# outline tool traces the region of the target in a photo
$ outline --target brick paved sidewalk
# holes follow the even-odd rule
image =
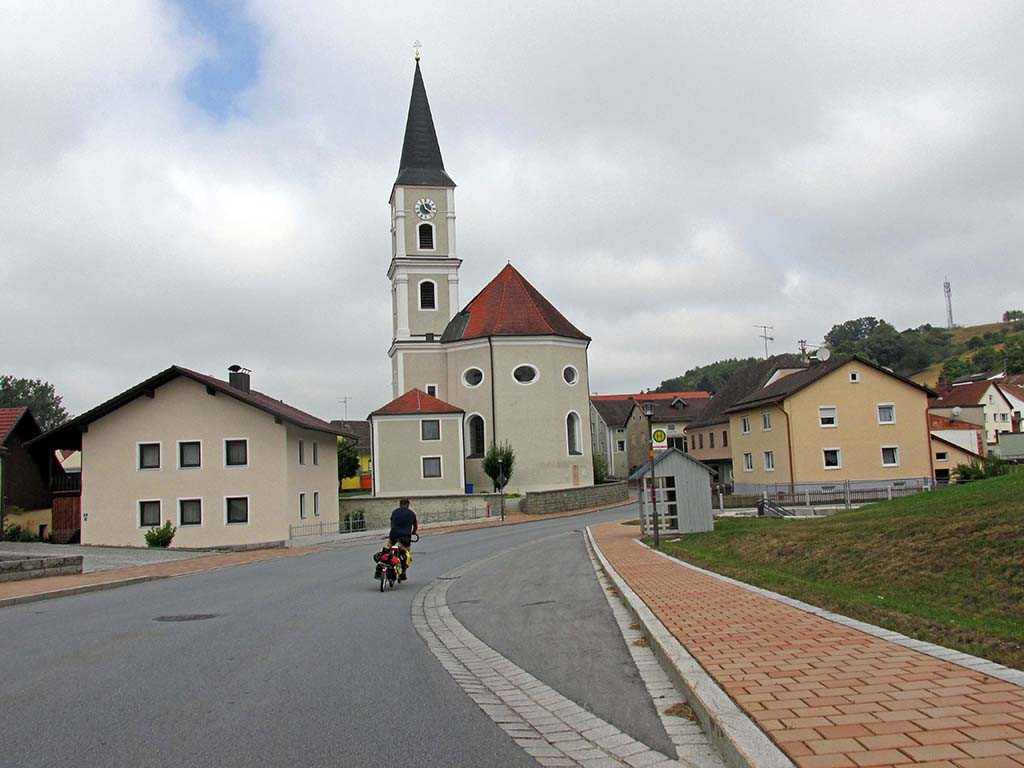
[[[1021,768],[1024,764],[1024,688],[869,635],[676,564],[636,543],[636,529],[610,522],[592,528],[596,541],[611,565],[718,684],[800,768],[845,768],[863,766],[925,765],[931,768]]]
[[[0,583],[0,607],[20,602],[61,596],[189,574],[284,557],[300,556],[320,550],[313,548],[275,548],[227,553],[177,561],[168,561],[149,565],[110,570],[78,575],[59,576]]]

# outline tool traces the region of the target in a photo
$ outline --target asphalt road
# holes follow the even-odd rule
[[[412,628],[409,610],[417,588],[455,567],[522,544],[537,543],[490,561],[478,577],[454,586],[451,594],[479,602],[453,606],[469,629],[546,682],[657,747],[662,745],[652,707],[644,714],[636,673],[624,662],[626,650],[580,547],[580,534],[562,535],[586,524],[625,516],[623,509],[509,527],[425,536],[416,548],[410,582],[382,595],[371,577],[373,543],[362,542],[299,558],[287,558],[112,590],[0,609],[3,670],[0,674],[0,766],[374,766],[396,763],[406,766],[523,766],[536,764],[475,706],[441,667]],[[552,549],[567,549],[566,569],[557,568],[546,587],[541,569]],[[573,630],[566,634],[566,612],[522,604],[553,598],[572,614]],[[587,663],[554,649],[571,644],[593,661]],[[191,621],[155,621],[190,614],[212,614],[213,618]]]

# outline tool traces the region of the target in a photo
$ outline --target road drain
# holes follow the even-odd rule
[[[199,621],[211,619],[219,616],[221,614],[180,614],[176,615],[168,615],[156,617],[152,620],[160,622],[180,622]]]

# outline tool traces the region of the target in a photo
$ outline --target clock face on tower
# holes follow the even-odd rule
[[[427,220],[431,219],[436,215],[437,207],[434,201],[428,198],[420,198],[415,205],[415,213],[420,219]]]

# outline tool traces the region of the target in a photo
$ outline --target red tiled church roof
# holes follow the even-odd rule
[[[12,407],[10,408],[0,408],[0,445],[3,444],[11,431],[28,409],[24,407]]]
[[[462,409],[445,402],[418,389],[414,388],[403,395],[371,413],[370,416],[421,414],[465,413]]]
[[[552,335],[585,340],[591,340],[570,322],[535,288],[513,267],[509,264],[458,314],[450,322],[442,337],[442,341],[454,341],[492,336],[539,336]]]

